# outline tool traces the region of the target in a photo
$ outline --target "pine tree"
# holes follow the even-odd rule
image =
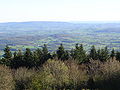
[[[70,57],[75,60],[75,51],[76,50],[72,49],[70,51]]]
[[[41,65],[46,62],[50,57],[51,59],[51,56],[49,52],[48,53],[47,45],[45,43],[44,46],[42,48],[42,53],[41,62],[40,60]]]
[[[10,50],[10,47],[7,45],[4,50],[4,55],[2,56],[6,59],[10,59],[12,56],[12,54]]]
[[[83,63],[87,61],[87,56],[82,44],[80,46],[77,44],[76,44],[74,52],[73,56],[74,54],[74,59],[78,61],[78,63]]]
[[[103,61],[105,61],[109,59],[109,52],[107,46],[104,48]]]
[[[58,58],[59,59],[63,60],[64,58],[65,51],[63,45],[61,43],[60,46],[59,45],[58,49],[56,53]]]
[[[56,52],[54,51],[52,54],[51,58],[54,59],[58,59],[57,56]]]
[[[11,68],[15,68],[16,69],[20,67],[25,67],[26,63],[25,65],[25,59],[24,61],[23,55],[21,50],[18,50],[18,51],[14,53],[14,57],[11,62]]]
[[[86,62],[87,58],[86,53],[84,49],[82,43],[79,48],[80,53],[79,58],[80,63],[82,63]]]
[[[95,47],[94,44],[91,48],[89,56],[91,58],[94,60],[98,59],[97,58],[97,52]]]
[[[47,45],[45,43],[43,47],[42,46],[42,51],[44,55],[48,54],[48,52]]]
[[[70,57],[70,55],[68,51],[66,50],[64,54],[63,60],[68,60]]]
[[[116,60],[120,61],[120,52],[117,51],[116,54]]]
[[[105,61],[109,59],[109,52],[107,47],[103,48],[105,49],[100,49],[97,51],[98,59],[101,61]]]
[[[38,49],[35,50],[36,53],[40,61],[42,59],[40,58],[44,55],[43,54],[42,50],[38,48]]]
[[[26,50],[24,54],[24,56],[25,66],[30,68],[34,66],[35,64],[33,57],[33,55],[30,49],[28,48],[26,48]]]
[[[97,52],[97,60],[100,60],[101,58],[101,49],[98,49]]]
[[[14,59],[17,55],[17,52],[15,50],[14,55]]]
[[[41,63],[42,56],[42,52],[41,49],[38,49],[34,51],[33,54],[33,58],[35,63],[35,67],[39,67]]]
[[[0,63],[6,65],[7,66],[11,66],[12,54],[10,50],[10,48],[7,44],[4,50],[4,54],[3,57],[5,57],[1,59]]]
[[[75,49],[71,50],[72,53],[71,54],[74,59],[77,59],[80,54],[79,47],[77,43],[75,46]]]
[[[113,48],[110,55],[110,57],[113,59],[115,56],[115,52]]]

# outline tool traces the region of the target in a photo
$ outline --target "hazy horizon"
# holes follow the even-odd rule
[[[83,0],[18,0],[0,0],[0,22],[18,22],[35,21],[72,21],[120,21],[120,5],[120,0]]]
[[[22,23],[27,22],[65,22],[68,23],[66,22],[71,23],[120,23],[120,20],[116,21],[118,20],[114,21],[113,20],[107,21],[108,20],[104,21],[59,21],[55,20],[57,21],[12,21],[0,22],[1,23],[20,23],[24,22]]]

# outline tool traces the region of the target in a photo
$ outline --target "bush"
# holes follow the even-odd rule
[[[100,77],[100,79],[98,79],[97,86],[97,87],[109,90],[119,90],[120,88],[120,84],[119,86],[120,80],[119,76],[120,78],[120,62],[116,60],[109,60],[103,64],[101,64],[101,69],[102,75],[98,77]]]
[[[43,66],[42,71],[38,71],[40,72],[34,77],[32,85],[35,90],[41,90],[43,89],[52,90],[56,88],[56,89],[60,89],[64,88],[68,85],[69,81],[68,70],[68,68],[63,61],[53,60],[48,60]]]
[[[31,86],[32,78],[35,74],[35,70],[34,69],[20,68],[16,70],[14,74],[15,85],[15,89],[18,90],[31,90]]]
[[[86,69],[86,66],[84,65],[78,65],[77,62],[76,62],[72,60],[68,61],[66,63],[68,67],[69,71],[69,76],[70,82],[69,87],[72,87],[69,89],[76,89],[74,90],[78,89],[83,88],[85,87],[87,83],[88,77]]]
[[[89,74],[90,78],[89,83],[91,83],[87,86],[95,86],[93,87],[89,87],[92,88],[96,88],[102,90],[119,90],[120,86],[119,87],[120,79],[120,63],[119,61],[110,59],[110,60],[105,61],[107,62],[101,62],[97,60],[93,61],[95,60],[91,60],[89,66],[89,72],[90,72]]]
[[[89,79],[87,84],[87,88],[91,89],[95,89],[96,88],[95,83],[102,79],[102,77],[100,76],[104,75],[102,73],[102,71],[101,68],[102,70],[101,66],[103,63],[99,60],[90,60],[88,64],[87,63],[87,68]]]
[[[14,88],[14,80],[13,79],[11,70],[6,66],[4,66],[0,65],[0,90],[13,90]]]
[[[78,65],[77,63],[70,61],[62,62],[64,61],[54,60],[48,60],[43,66],[37,74],[33,79],[32,81],[32,85],[34,90],[44,90],[42,89],[49,90],[56,90],[61,89],[59,90],[68,89],[77,89],[84,88],[86,85],[86,81],[87,83],[88,77],[86,71],[84,67],[86,66],[82,65]]]

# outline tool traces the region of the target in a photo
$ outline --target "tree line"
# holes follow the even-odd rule
[[[69,50],[65,50],[64,46],[62,45],[64,44],[60,44],[60,45],[57,50],[53,52],[49,52],[46,44],[45,43],[41,49],[39,48],[33,51],[32,51],[28,48],[27,47],[25,51],[23,51],[19,50],[14,52],[15,53],[12,53],[9,46],[6,46],[4,50],[4,54],[2,58],[0,60],[0,64],[5,64],[3,65],[10,66],[12,68],[26,67],[29,68],[36,67],[36,68],[41,66],[49,59],[55,59],[57,58],[58,60],[65,61],[72,59],[76,61],[78,64],[87,63],[92,59],[94,60],[98,60],[102,62],[104,62],[108,60],[110,59],[108,58],[116,58],[119,62],[120,58],[120,53],[119,51],[115,51],[114,49],[111,51],[109,51],[107,47],[105,47],[101,49],[96,49],[94,45],[90,48],[89,52],[87,52],[84,50],[84,46],[81,44],[76,44],[74,49]]]

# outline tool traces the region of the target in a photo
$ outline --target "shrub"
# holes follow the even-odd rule
[[[65,63],[67,64],[69,71],[69,76],[70,82],[69,87],[71,87],[71,89],[76,89],[74,90],[78,89],[83,88],[86,86],[87,79],[88,81],[88,76],[86,70],[86,66],[84,65],[78,65],[77,62],[73,61],[74,60],[70,60]]]
[[[35,90],[39,90],[43,89],[52,90],[56,88],[56,89],[60,89],[65,88],[68,84],[69,80],[68,73],[68,68],[63,61],[55,60],[48,60],[43,66],[42,71],[38,71],[40,72],[34,77],[32,85]]]
[[[119,90],[120,86],[119,87],[120,80],[119,76],[120,78],[120,62],[116,60],[109,60],[103,64],[101,64],[101,68],[102,74],[100,77],[100,78],[97,83],[99,85],[96,85],[100,88],[106,89],[109,90],[107,89],[112,90]]]
[[[102,71],[101,73],[102,69],[101,71],[101,66],[103,63],[99,60],[90,60],[88,64],[87,63],[87,68],[89,79],[87,84],[87,88],[92,89],[96,88],[95,83],[102,79],[101,75],[102,77]]]
[[[30,90],[31,88],[32,77],[35,75],[35,70],[34,69],[20,68],[16,70],[14,74],[15,85],[15,89],[18,90]]]
[[[34,78],[33,77],[32,83],[33,89],[38,90],[44,90],[42,89],[49,90],[56,90],[61,89],[59,90],[68,89],[77,89],[84,88],[86,85],[86,81],[87,83],[88,78],[85,68],[85,66],[83,65],[78,65],[77,63],[70,61],[62,62],[64,61],[54,60],[48,60],[43,66]]]
[[[92,60],[89,65],[89,72],[92,73],[88,75],[90,75],[90,80],[92,76],[93,81],[92,82],[89,86],[92,85],[90,86],[95,86],[91,88],[97,88],[101,90],[119,90],[120,86],[119,87],[120,79],[120,63],[119,61],[110,59],[110,60],[105,61],[107,62],[99,62],[97,59],[96,61]]]
[[[0,90],[13,90],[14,88],[14,80],[13,79],[11,70],[6,66],[4,66],[0,65]]]

